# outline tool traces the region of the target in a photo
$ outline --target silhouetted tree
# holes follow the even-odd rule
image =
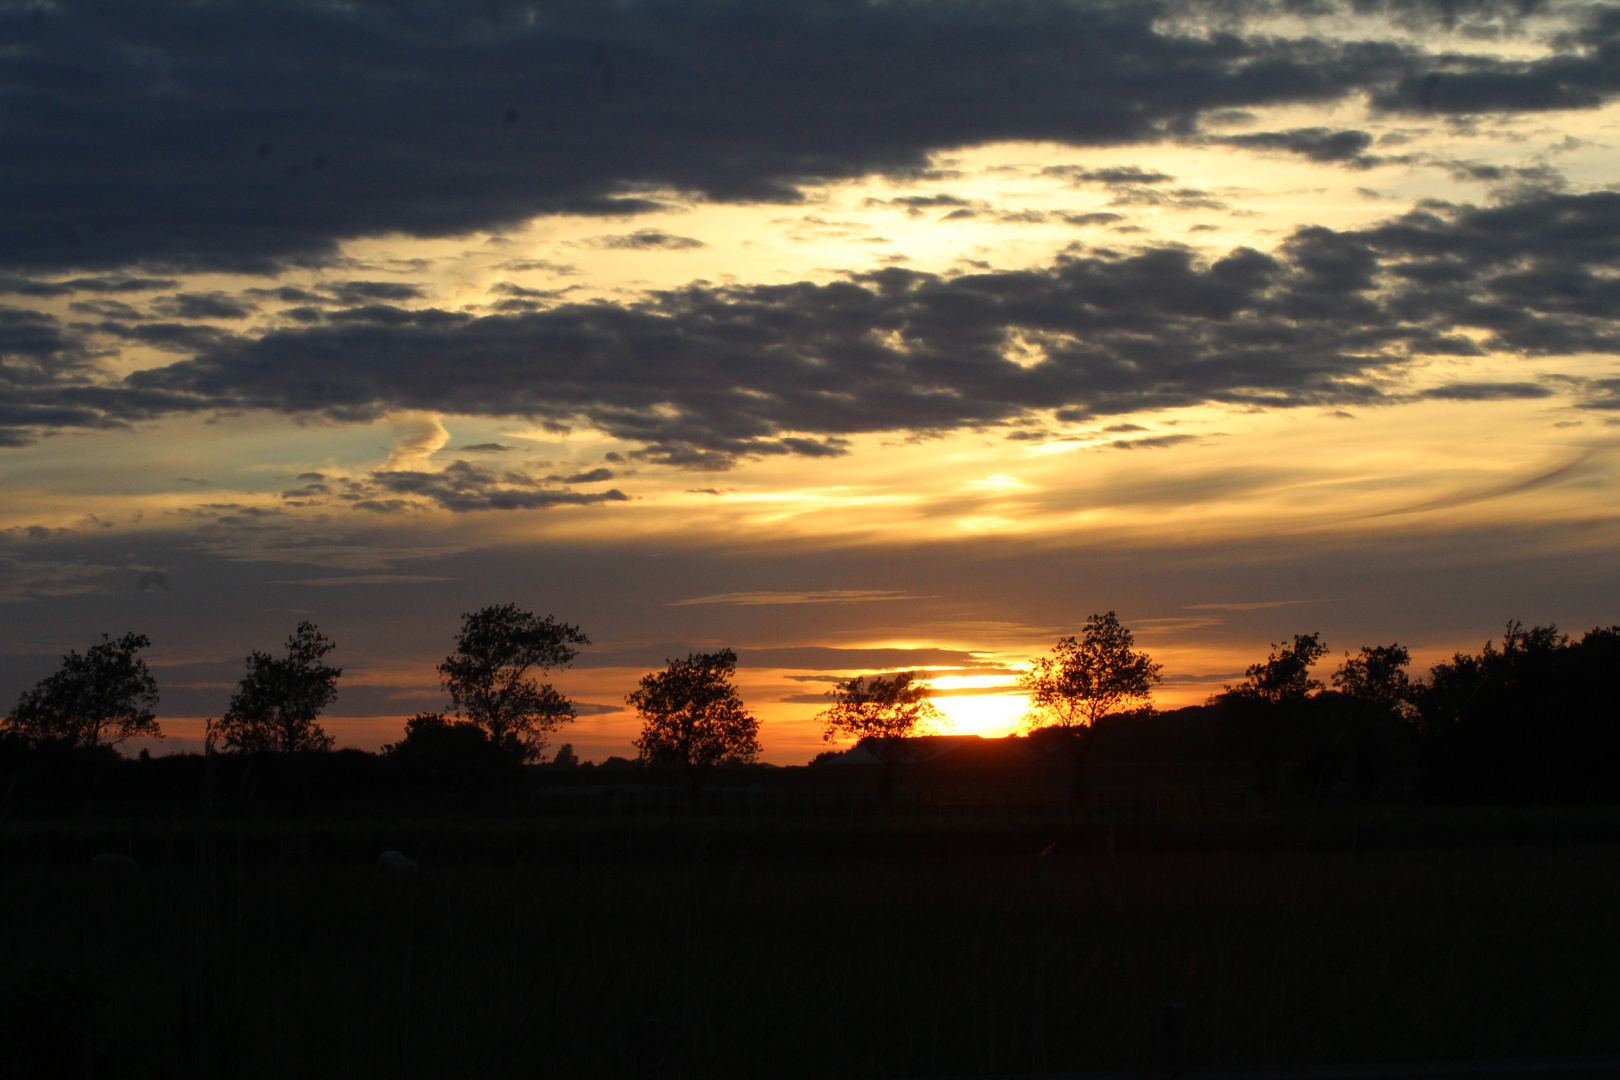
[[[737,656],[730,648],[714,653],[692,653],[684,660],[671,660],[664,671],[643,675],[638,689],[625,697],[642,718],[642,733],[633,743],[638,749],[642,763],[681,766],[687,776],[689,799],[694,803],[710,768],[722,761],[744,763],[755,761],[762,748],[758,740],[759,721],[747,712],[733,681]]]
[[[1411,662],[1408,650],[1398,644],[1363,647],[1355,657],[1348,654],[1331,679],[1335,689],[1320,692],[1308,700],[1299,737],[1302,760],[1292,776],[1294,783],[1314,789],[1319,800],[1325,791],[1339,789],[1360,798],[1409,794],[1414,783],[1412,686],[1404,668]]]
[[[539,760],[546,744],[546,736],[576,715],[572,703],[551,685],[540,683],[529,674],[568,666],[578,654],[572,646],[591,643],[578,627],[518,609],[513,603],[464,614],[455,652],[438,666],[442,684],[458,713],[482,729],[501,750],[524,762]]]
[[[1029,695],[1029,709],[1023,721],[1039,738],[1060,740],[1076,768],[1070,794],[1071,802],[1078,802],[1097,721],[1129,704],[1145,705],[1151,702],[1152,684],[1161,679],[1162,667],[1145,652],[1136,650],[1132,633],[1120,624],[1114,611],[1089,616],[1080,637],[1060,637],[1050,656],[1036,658],[1018,679],[1019,688]]]
[[[279,658],[255,650],[247,659],[247,672],[212,734],[223,740],[225,748],[251,752],[330,751],[334,741],[317,722],[320,712],[335,700],[341,670],[322,663],[322,658],[334,649],[336,644],[320,633],[314,623],[302,621],[286,641],[286,657]]]
[[[824,723],[824,741],[851,736],[881,762],[880,803],[887,804],[891,795],[894,771],[897,765],[915,756],[916,744],[911,741],[915,736],[935,733],[945,718],[929,698],[930,688],[915,681],[916,672],[901,672],[888,676],[855,677],[839,682],[828,694],[832,704],[816,718]]]
[[[405,722],[403,739],[382,748],[383,755],[405,770],[417,791],[453,796],[459,799],[476,798],[515,790],[521,772],[514,758],[500,749],[480,726],[469,721],[450,719],[439,713],[420,713]]]
[[[1292,644],[1285,642],[1275,643],[1266,661],[1251,665],[1247,668],[1245,681],[1237,686],[1226,686],[1226,693],[1249,697],[1275,704],[1285,704],[1304,700],[1312,692],[1322,690],[1323,684],[1310,676],[1310,667],[1326,653],[1327,647],[1320,641],[1320,633],[1308,635],[1294,635]]]
[[[1410,651],[1396,643],[1388,646],[1363,646],[1358,657],[1347,654],[1344,662],[1332,677],[1333,687],[1352,699],[1393,711],[1401,711],[1408,705],[1411,695],[1411,684],[1405,670],[1410,663]]]
[[[384,755],[398,759],[420,758],[433,759],[462,756],[469,751],[476,753],[486,750],[496,752],[487,734],[477,725],[465,720],[452,720],[440,713],[421,712],[405,721],[403,738],[398,742],[384,745],[380,750]]]
[[[1304,721],[1304,703],[1313,692],[1320,691],[1324,685],[1310,676],[1311,666],[1327,652],[1319,634],[1295,635],[1292,642],[1276,642],[1266,660],[1247,667],[1245,680],[1236,686],[1228,685],[1210,703],[1222,705],[1228,716],[1229,736],[1248,745],[1257,766],[1257,790],[1266,796],[1278,790],[1283,752]]]
[[[1519,621],[1508,622],[1500,649],[1488,640],[1479,656],[1460,654],[1431,668],[1429,679],[1413,689],[1423,733],[1429,791],[1443,798],[1479,801],[1567,800],[1620,795],[1620,733],[1614,720],[1620,709],[1620,627],[1594,629],[1575,643],[1551,625],[1525,629]]]
[[[4,729],[33,746],[52,744],[75,748],[89,748],[116,744],[132,737],[163,737],[152,708],[158,703],[157,685],[145,662],[135,654],[151,645],[148,637],[128,632],[116,641],[106,636],[82,655],[75,651],[63,657],[60,669],[20,696],[18,703],[4,722]]]

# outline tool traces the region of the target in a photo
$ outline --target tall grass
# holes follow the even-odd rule
[[[639,862],[424,868],[414,879],[396,881],[364,865],[261,866],[217,854],[199,862],[149,865],[137,879],[100,879],[83,867],[11,868],[0,877],[0,964],[9,972],[78,968],[107,990],[101,1076],[188,1078],[632,1077],[655,1022],[662,1076],[668,1078],[933,1076],[1138,1067],[1153,1063],[1158,1007],[1185,1003],[1191,1063],[1229,1065],[1570,1055],[1620,1051],[1620,852],[1613,849],[1200,854],[753,859],[707,854],[699,842],[681,857]]]

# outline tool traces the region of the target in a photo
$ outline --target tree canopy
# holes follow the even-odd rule
[[[1278,791],[1282,778],[1284,756],[1304,738],[1307,707],[1312,695],[1323,688],[1323,684],[1310,676],[1311,666],[1328,652],[1318,632],[1273,644],[1266,660],[1249,665],[1242,683],[1226,686],[1222,693],[1211,697],[1211,704],[1220,704],[1229,715],[1228,738],[1247,747],[1255,762],[1258,793],[1268,798]]]
[[[1026,724],[1031,727],[1090,728],[1103,716],[1128,705],[1149,703],[1153,684],[1161,679],[1162,667],[1145,652],[1135,650],[1132,633],[1120,624],[1114,611],[1089,616],[1080,637],[1060,637],[1050,656],[1036,658],[1019,678],[1019,688],[1030,696]]]
[[[320,661],[337,646],[312,623],[302,620],[286,642],[286,656],[279,658],[255,650],[247,659],[247,671],[215,731],[227,748],[250,752],[290,752],[330,750],[334,741],[317,722],[319,715],[337,696],[336,684],[343,671]]]
[[[832,703],[816,718],[824,723],[824,740],[831,741],[840,737],[853,737],[883,765],[879,800],[886,804],[891,796],[895,766],[914,757],[916,745],[911,738],[936,732],[946,718],[929,698],[930,687],[915,681],[916,672],[901,672],[888,676],[854,677],[840,682],[828,693]]]
[[[1614,722],[1620,695],[1620,627],[1595,628],[1575,642],[1551,625],[1526,628],[1518,621],[1508,622],[1499,648],[1488,640],[1479,655],[1457,654],[1432,668],[1429,680],[1413,688],[1425,750],[1425,785],[1444,797],[1484,801],[1503,801],[1584,798],[1589,793],[1616,791],[1615,763],[1620,760],[1620,731]]]
[[[642,719],[641,735],[633,742],[643,762],[656,765],[680,765],[686,770],[694,792],[706,770],[723,761],[753,762],[761,751],[758,720],[747,712],[733,680],[737,658],[735,652],[728,648],[715,653],[693,653],[683,660],[670,660],[665,670],[643,675],[638,689],[625,697]]]
[[[1348,697],[1383,709],[1399,709],[1408,703],[1412,694],[1412,685],[1405,670],[1410,663],[1410,651],[1397,644],[1385,646],[1363,646],[1357,656],[1346,655],[1345,661],[1332,677],[1333,686]]]
[[[1227,685],[1226,694],[1280,705],[1304,700],[1310,694],[1323,688],[1323,684],[1310,676],[1310,667],[1327,652],[1327,646],[1321,642],[1319,632],[1308,635],[1294,635],[1292,642],[1276,642],[1266,660],[1251,665],[1246,669],[1244,681],[1236,686]]]
[[[81,655],[76,650],[63,657],[59,670],[22,694],[5,722],[5,729],[33,745],[57,744],[80,748],[117,744],[133,737],[163,737],[153,709],[158,701],[157,685],[145,662],[135,654],[151,645],[148,637],[130,632],[115,640],[106,637]]]
[[[572,703],[548,683],[541,683],[530,674],[568,666],[578,654],[573,646],[591,644],[578,627],[556,621],[551,615],[541,618],[510,603],[464,614],[455,652],[438,665],[441,681],[459,715],[479,726],[501,750],[523,761],[537,761],[543,754],[547,736],[576,715]]]
[[[906,739],[936,732],[945,720],[944,715],[929,698],[930,688],[916,680],[916,671],[883,676],[855,677],[841,681],[827,693],[832,703],[816,718],[824,724],[824,741],[848,737],[867,747],[880,761],[886,762],[901,755]]]

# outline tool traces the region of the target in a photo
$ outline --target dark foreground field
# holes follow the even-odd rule
[[[484,838],[504,858],[432,859],[414,877],[391,878],[335,841],[274,830],[171,838],[167,853],[147,829],[139,874],[95,873],[80,856],[111,838],[92,826],[11,829],[0,884],[0,962],[11,979],[4,1015],[13,1075],[228,1078],[639,1077],[677,1078],[950,1076],[1150,1067],[1157,1061],[1161,1005],[1185,1004],[1188,1063],[1195,1066],[1549,1057],[1620,1052],[1620,847],[1566,842],[1509,847],[1254,846],[1253,850],[1132,850],[1122,833],[1119,854],[1078,840],[1043,857],[1017,844],[969,845],[950,855],[899,842],[881,850],[763,852],[714,823],[665,823],[657,843],[637,856],[634,826],[596,821]],[[388,828],[352,826],[346,834],[357,850]]]

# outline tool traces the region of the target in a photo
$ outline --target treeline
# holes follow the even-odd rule
[[[1489,641],[1478,655],[1458,654],[1432,668],[1426,679],[1411,681],[1379,671],[1406,657],[1404,649],[1364,650],[1336,675],[1334,691],[1320,690],[1311,701],[1318,719],[1305,730],[1307,752],[1295,784],[1339,782],[1364,793],[1417,794],[1436,801],[1491,802],[1563,802],[1620,799],[1620,626],[1594,629],[1574,640],[1550,625],[1526,629],[1516,621],[1507,625],[1500,649]]]
[[[564,744],[549,762],[530,766],[493,750],[487,741],[461,738],[457,744],[401,752],[393,748],[377,753],[352,748],[282,752],[225,752],[127,756],[112,747],[79,748],[58,743],[31,746],[18,739],[0,739],[0,821],[90,816],[100,818],[220,818],[355,817],[521,813],[543,804],[540,793],[559,787],[621,786],[627,780],[671,785],[681,783],[681,770],[647,766],[623,757],[594,765],[574,760]]]
[[[1030,703],[1024,726],[1032,742],[1073,763],[1072,799],[1083,799],[1087,765],[1098,745],[1139,730],[1174,757],[1178,730],[1216,733],[1220,754],[1253,762],[1259,797],[1484,803],[1620,800],[1620,626],[1591,630],[1577,641],[1551,627],[1509,623],[1499,646],[1489,640],[1478,655],[1460,653],[1413,679],[1409,651],[1398,644],[1367,646],[1345,657],[1325,682],[1313,675],[1329,650],[1319,634],[1295,635],[1196,710],[1155,714],[1151,694],[1163,671],[1110,612],[1089,617],[1080,635],[1060,638],[1049,655],[1033,659],[1018,680]],[[532,765],[577,781],[583,768],[565,745],[547,760],[550,738],[576,714],[573,704],[542,677],[571,663],[588,640],[580,628],[506,604],[464,614],[454,650],[437,668],[452,711],[417,714],[380,754],[335,750],[318,717],[334,701],[341,670],[324,663],[334,644],[311,623],[299,623],[280,656],[254,651],[225,714],[207,724],[204,753],[125,762],[117,748],[132,737],[162,737],[155,715],[158,686],[139,653],[151,643],[134,633],[64,656],[60,669],[24,694],[0,727],[0,781],[7,792],[50,802],[117,790],[119,800],[289,806],[368,798],[447,806],[516,806],[533,785]],[[613,759],[614,767],[643,766],[684,784],[693,802],[715,768],[757,763],[760,729],[734,685],[736,654],[728,649],[670,661],[625,697],[642,722],[635,761]],[[896,771],[912,762],[945,720],[916,671],[840,680],[819,718],[828,742],[853,739],[881,764],[881,798],[887,801]]]
[[[1411,678],[1409,650],[1398,644],[1366,646],[1347,654],[1325,682],[1312,675],[1329,651],[1320,634],[1296,635],[1247,668],[1243,679],[1211,696],[1204,706],[1161,714],[1152,709],[1151,692],[1163,673],[1112,612],[1090,616],[1079,636],[1060,638],[1050,655],[1032,660],[1018,681],[1031,703],[1025,722],[1031,740],[1073,763],[1072,802],[1083,802],[1087,767],[1100,748],[1150,740],[1164,761],[1202,754],[1212,730],[1217,754],[1252,762],[1261,799],[1459,803],[1620,801],[1620,626],[1594,629],[1575,641],[1551,625],[1528,628],[1510,621],[1499,645],[1488,640],[1478,655],[1461,653],[1431,668],[1426,678]],[[904,752],[908,741],[877,736],[866,740],[886,766]],[[887,687],[899,691],[903,680],[897,676]],[[845,695],[858,681],[839,687]]]
[[[1527,628],[1517,621],[1508,623],[1500,645],[1488,640],[1478,654],[1457,653],[1416,680],[1409,675],[1410,652],[1400,645],[1366,646],[1345,657],[1324,683],[1311,673],[1329,650],[1319,634],[1297,635],[1248,668],[1242,681],[1226,687],[1185,718],[1202,732],[1213,726],[1221,752],[1253,762],[1261,797],[1441,803],[1534,803],[1620,800],[1620,626],[1594,629],[1575,640],[1550,625]],[[1118,736],[1151,709],[1075,717],[1071,710],[1103,699],[1139,701],[1155,678],[1111,614],[1094,617],[1083,639],[1063,639],[1051,663],[1033,666],[1024,681],[1037,708],[1044,701],[1048,724],[1037,732],[1066,742],[1082,769],[1099,734]],[[1176,736],[1159,732],[1159,742],[1172,749]]]
[[[463,803],[514,802],[524,789],[521,767],[545,761],[551,736],[577,715],[573,703],[542,677],[571,664],[589,640],[578,627],[505,604],[464,614],[453,652],[436,668],[453,710],[408,718],[401,739],[374,755],[359,751],[336,752],[318,717],[335,699],[342,670],[324,662],[336,645],[311,622],[300,622],[285,643],[283,656],[255,650],[224,714],[206,723],[202,764],[140,755],[146,780],[165,792],[197,786],[173,778],[198,774],[205,802],[227,797],[251,803],[273,789],[275,802],[297,801],[299,790],[319,801],[362,789]],[[98,791],[137,774],[118,770],[120,744],[136,738],[164,738],[154,710],[160,698],[156,680],[139,653],[151,646],[148,637],[131,633],[64,656],[60,669],[24,693],[0,726],[0,777],[43,797],[82,788],[92,775]],[[694,798],[716,766],[753,764],[761,751],[757,719],[746,710],[734,682],[736,654],[727,649],[669,661],[664,671],[647,673],[627,699],[641,718],[637,763],[678,773]],[[550,761],[556,768],[579,767],[566,744]]]

